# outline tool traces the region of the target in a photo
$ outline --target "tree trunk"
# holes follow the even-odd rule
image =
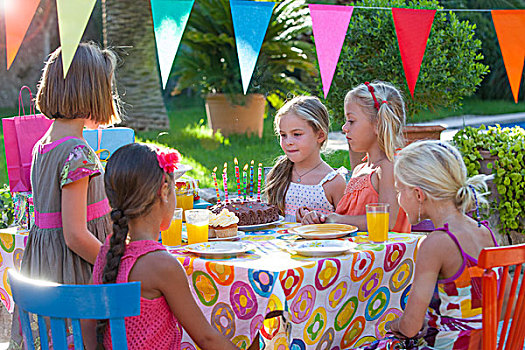
[[[125,125],[132,127],[137,130],[162,129],[169,129],[169,121],[161,92],[161,85],[157,62],[151,12],[150,1],[142,0],[102,0],[103,12],[104,45],[116,50],[121,60],[117,69],[117,87],[124,104]]]

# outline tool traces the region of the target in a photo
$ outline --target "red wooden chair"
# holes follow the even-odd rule
[[[524,348],[525,329],[523,325],[525,321],[525,283],[522,283],[522,268],[525,261],[525,244],[520,245],[488,248],[483,249],[478,260],[478,266],[485,269],[482,279],[482,300],[483,350],[507,349],[512,350]],[[506,304],[504,301],[507,284],[507,278],[511,266],[515,267],[510,287],[510,291]],[[502,273],[499,289],[496,269],[502,267]],[[503,323],[498,343],[498,326],[501,319]]]

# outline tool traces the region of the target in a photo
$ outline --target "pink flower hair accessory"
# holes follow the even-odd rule
[[[159,163],[160,168],[161,168],[167,173],[173,173],[179,167],[176,165],[180,164],[182,157],[178,151],[173,149],[166,149],[162,150],[157,148],[157,159]]]

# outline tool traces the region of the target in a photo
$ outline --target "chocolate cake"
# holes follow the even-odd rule
[[[279,213],[278,208],[274,205],[262,202],[258,202],[253,200],[248,200],[243,202],[240,200],[234,200],[226,204],[222,202],[209,208],[213,213],[218,214],[224,207],[235,214],[239,219],[238,226],[256,225],[279,221]]]

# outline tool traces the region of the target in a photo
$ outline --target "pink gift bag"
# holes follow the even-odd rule
[[[19,98],[19,117],[3,118],[2,120],[7,168],[8,172],[10,192],[31,192],[30,171],[32,160],[32,150],[37,141],[47,132],[53,121],[47,118],[42,114],[36,114],[33,98],[29,87],[23,86],[20,91]],[[30,96],[30,108],[29,115],[20,116],[20,109],[24,115],[25,111],[22,100],[22,90],[28,89]]]

